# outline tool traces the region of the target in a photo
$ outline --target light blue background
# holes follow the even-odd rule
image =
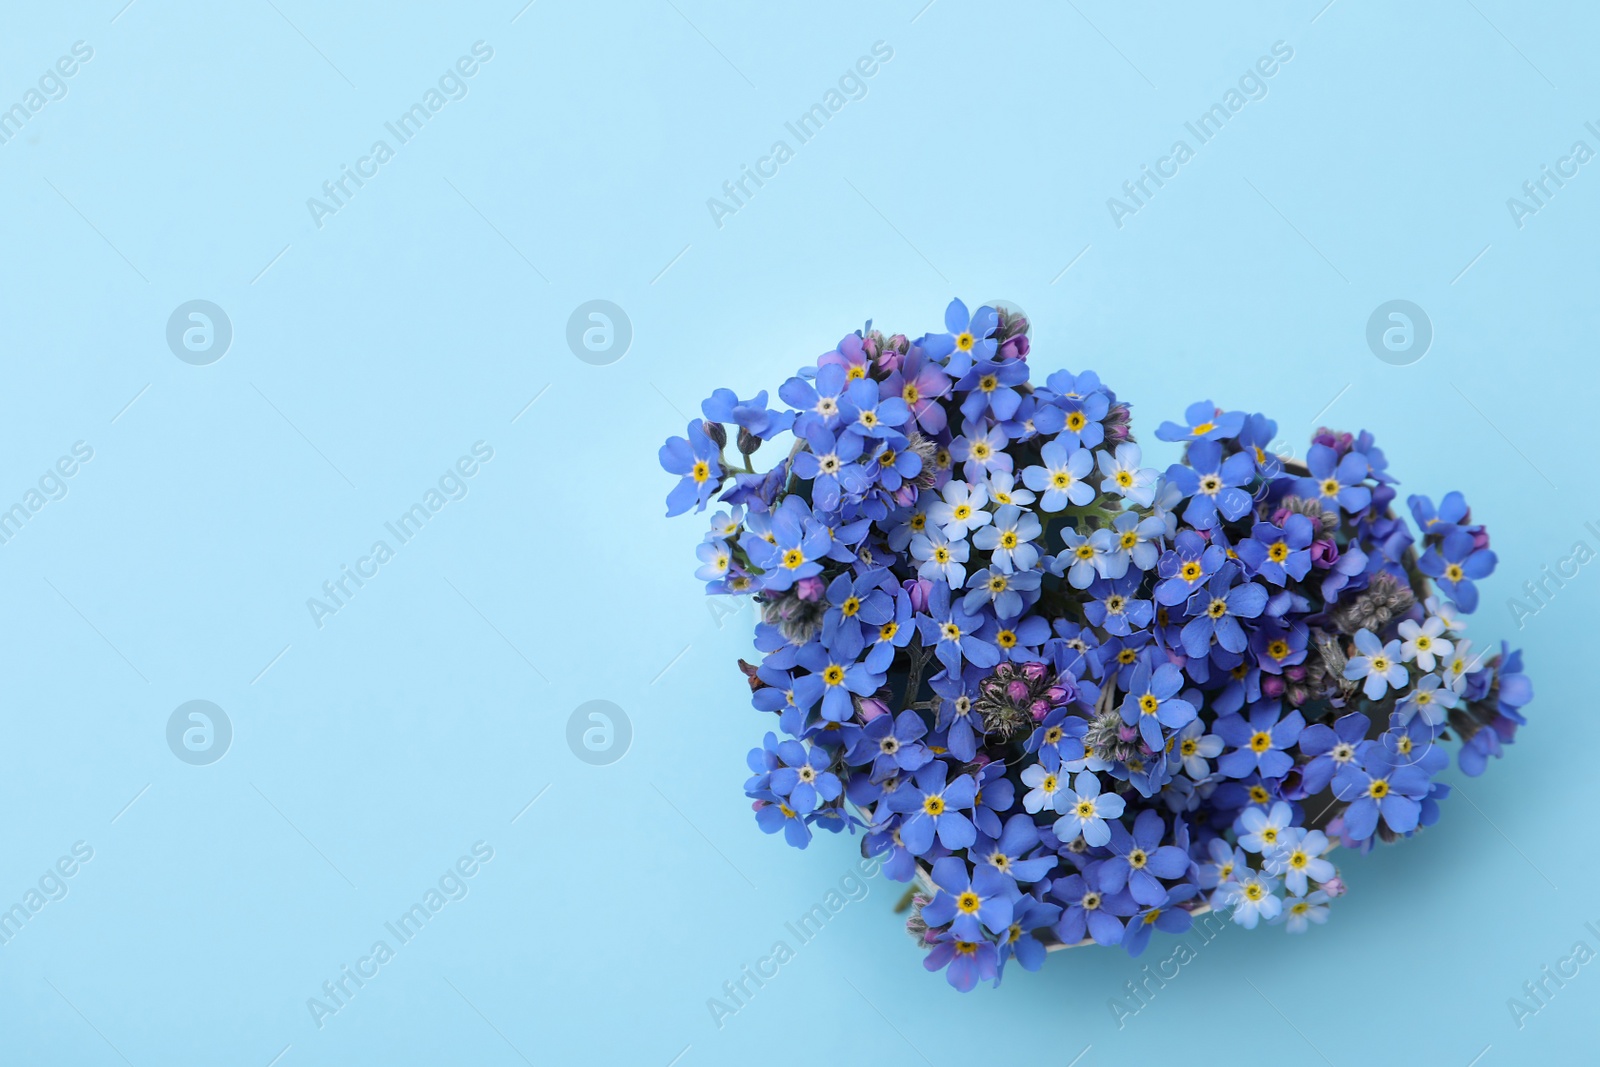
[[[77,40],[95,55],[0,153],[1,502],[8,507],[80,439],[95,456],[0,552],[4,604],[0,905],[17,900],[77,840],[95,855],[0,953],[0,1060],[21,1064],[579,1063],[651,1065],[1121,1061],[1191,1052],[1338,1064],[1571,1062],[1591,1056],[1600,964],[1587,967],[1519,1032],[1505,1003],[1600,921],[1591,674],[1599,566],[1587,567],[1518,633],[1505,601],[1596,524],[1595,249],[1600,163],[1591,163],[1519,230],[1505,203],[1600,120],[1593,8],[1486,0],[1399,5],[1346,0],[1247,5],[709,2],[415,4],[103,2],[7,6],[0,41],[0,106],[10,106]],[[866,319],[914,334],[937,326],[950,296],[1015,301],[1034,319],[1036,367],[1096,368],[1134,407],[1142,436],[1197,398],[1274,414],[1299,450],[1317,422],[1375,431],[1409,492],[1467,491],[1501,558],[1473,632],[1525,644],[1538,695],[1522,740],[1416,841],[1343,864],[1352,892],[1309,937],[1229,930],[1120,1031],[1106,1005],[1146,960],[1081,950],[962,998],[922,970],[881,876],[720,1030],[705,1006],[850,869],[857,842],[828,836],[802,854],[757,831],[741,793],[744,753],[766,730],[732,661],[749,650],[750,614],[715,619],[690,574],[701,520],[664,521],[655,451],[713,387],[770,388]],[[495,850],[469,886],[320,1030],[305,1005],[478,840]],[[1119,230],[1105,205],[1278,40],[1295,52],[1254,101]],[[495,51],[467,87],[319,230],[305,205],[479,39]],[[479,440],[495,457],[320,630],[305,606]],[[894,58],[735,215],[715,226],[705,205],[880,40]],[[1365,345],[1367,315],[1391,297],[1425,307],[1437,336],[1420,363],[1385,365]],[[168,315],[191,298],[216,301],[233,321],[233,347],[210,367],[181,363],[164,342]],[[191,698],[216,701],[233,722],[232,749],[209,767],[180,763],[164,740],[168,715]],[[568,715],[590,699],[615,701],[632,721],[632,749],[609,767],[581,763],[566,745]],[[564,340],[572,309],[598,297],[627,310],[634,343],[609,367],[580,362]]]

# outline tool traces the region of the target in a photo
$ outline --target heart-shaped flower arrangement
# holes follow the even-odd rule
[[[1370,436],[1318,430],[1301,465],[1274,453],[1275,422],[1201,401],[1155,436],[1184,446],[1183,460],[1162,472],[1143,467],[1127,407],[1093,372],[1058,371],[1030,384],[1028,321],[1016,312],[953,302],[941,331],[914,340],[870,329],[851,334],[777,390],[786,410],[719,388],[659,459],[680,481],[667,498],[669,516],[724,502],[697,554],[710,596],[755,596],[760,667],[743,664],[757,709],[776,715],[776,727],[748,757],[757,825],[804,849],[816,830],[864,832],[862,849],[893,879],[916,883],[910,930],[957,989],[1000,977],[1008,960],[1036,970],[1048,949],[1096,942],[1142,953],[1154,931],[1184,932],[1197,914],[1217,908],[1246,928],[1265,920],[1299,933],[1345,891],[1331,854],[1408,836],[1439,818],[1450,741],[1469,776],[1511,741],[1533,691],[1516,651],[1473,647],[1456,612],[1471,612],[1496,559],[1460,494],[1406,500],[1420,539],[1396,510],[1395,480]],[[764,473],[751,463],[764,442],[792,432],[788,455]]]

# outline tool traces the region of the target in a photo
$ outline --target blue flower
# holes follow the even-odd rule
[[[1116,538],[1110,530],[1102,528],[1086,534],[1073,526],[1062,529],[1065,550],[1055,558],[1054,571],[1059,574],[1064,570],[1070,585],[1076,589],[1088,589],[1097,577],[1120,578],[1127,572],[1128,556],[1118,549]]]
[[[991,569],[986,568],[973,574],[968,583],[968,591],[961,602],[963,610],[972,613],[980,612],[982,607],[992,604],[995,615],[1001,619],[1013,619],[1020,615],[1035,599],[1043,577],[1039,571],[1021,571],[1006,573],[997,568]]]
[[[933,646],[940,663],[953,673],[960,671],[963,659],[981,667],[994,667],[1001,659],[998,648],[983,636],[984,623],[980,616],[968,614],[952,604],[949,587],[936,581],[929,597],[928,614],[916,617],[924,645]]]
[[[1462,524],[1470,520],[1470,511],[1462,494],[1454,491],[1445,495],[1436,510],[1430,498],[1420,495],[1411,495],[1407,501],[1415,522],[1425,537],[1442,539],[1462,529]]]
[[[1128,554],[1133,566],[1141,571],[1148,571],[1157,565],[1160,554],[1158,542],[1164,532],[1164,523],[1158,516],[1142,517],[1138,511],[1128,510],[1116,516],[1112,526],[1118,550]]]
[[[963,859],[947,856],[934,861],[931,878],[939,889],[933,900],[923,908],[922,916],[930,926],[949,926],[950,931],[958,940],[975,941],[982,939],[984,929],[997,934],[1011,923],[1013,910],[1009,890],[1015,887],[1010,878],[989,865],[971,869]]]
[[[798,662],[813,673],[796,681],[796,700],[802,707],[809,708],[820,698],[823,717],[832,722],[847,722],[855,712],[851,696],[868,697],[884,683],[884,675],[872,672],[864,664],[831,652],[819,643],[814,642],[800,650]]]
[[[1134,503],[1148,507],[1154,499],[1157,472],[1153,469],[1139,467],[1143,457],[1139,446],[1131,442],[1125,442],[1117,445],[1114,453],[1103,451],[1099,453],[1097,462],[1100,472],[1104,477],[1100,485],[1100,492],[1118,495]]]
[[[1164,663],[1154,669],[1142,663],[1134,669],[1130,687],[1119,708],[1124,724],[1138,727],[1142,739],[1152,751],[1162,751],[1165,744],[1162,727],[1177,729],[1186,725],[1196,717],[1196,708],[1192,703],[1177,696],[1183,685],[1182,672],[1171,663]]]
[[[965,375],[971,368],[975,360],[986,360],[993,356],[997,343],[991,336],[999,322],[998,313],[993,307],[980,307],[976,313],[970,313],[962,301],[955,299],[948,305],[945,316],[946,335],[928,334],[918,344],[929,357],[937,360],[946,358],[948,373],[957,377]]]
[[[1289,892],[1297,896],[1304,896],[1309,888],[1308,879],[1319,883],[1326,882],[1335,876],[1334,865],[1322,857],[1333,847],[1321,831],[1299,827],[1292,827],[1283,831],[1276,846],[1266,854],[1266,870],[1270,873],[1282,877]]]
[[[741,401],[731,389],[718,388],[702,404],[702,411],[706,419],[716,423],[733,423],[759,438],[768,439],[790,428],[796,416],[791,412],[781,412],[767,408],[767,392],[763,390],[750,400]]]
[[[1299,738],[1298,746],[1302,754],[1312,757],[1301,769],[1302,788],[1307,795],[1313,795],[1326,789],[1338,770],[1354,763],[1371,727],[1371,720],[1362,713],[1351,713],[1341,717],[1330,727],[1320,723],[1307,726]]]
[[[866,645],[866,627],[875,630],[893,617],[894,601],[882,587],[886,571],[874,569],[853,580],[848,573],[840,574],[829,584],[826,593],[830,606],[825,615],[821,637],[823,644],[841,656],[852,660],[860,656]]]
[[[977,790],[975,795],[972,819],[980,834],[992,836],[1002,833],[1000,817],[1013,807],[1015,800],[1015,787],[1006,774],[1007,768],[1002,762],[991,762],[983,766],[976,774]]]
[[[1363,511],[1371,502],[1372,496],[1370,489],[1361,484],[1368,474],[1368,462],[1365,456],[1356,452],[1350,452],[1340,459],[1334,449],[1324,444],[1314,444],[1308,451],[1307,464],[1311,476],[1297,479],[1294,490],[1299,496],[1320,501],[1330,508],[1337,507],[1351,513]]]
[[[972,544],[980,550],[990,552],[992,565],[1004,573],[1032,568],[1039,558],[1040,553],[1035,541],[1041,534],[1042,528],[1038,519],[1031,510],[1025,512],[1015,504],[1005,504],[994,513],[993,522],[977,530],[972,537]]]
[[[1155,591],[1156,603],[1166,606],[1173,606],[1188,599],[1201,583],[1217,571],[1227,559],[1225,549],[1211,544],[1194,531],[1185,529],[1178,533],[1173,547],[1161,556],[1158,565],[1158,573],[1162,579]]]
[[[1007,434],[1000,427],[985,427],[982,423],[963,423],[962,435],[954,440],[950,446],[953,459],[963,463],[963,472],[967,480],[977,484],[980,489],[987,491],[985,481],[992,472],[1007,473],[1013,470],[1013,458],[1005,449],[1009,442]]]
[[[740,544],[755,565],[764,569],[759,581],[764,589],[776,591],[788,590],[798,580],[819,574],[823,568],[821,562],[833,547],[833,540],[826,525],[814,518],[802,499],[790,495],[770,518],[770,542],[753,527],[740,537]]]
[[[1243,652],[1248,646],[1249,640],[1239,620],[1259,617],[1269,598],[1264,586],[1248,581],[1236,586],[1232,584],[1238,576],[1238,568],[1230,562],[1220,568],[1203,590],[1197,590],[1189,599],[1186,610],[1193,618],[1182,628],[1181,639],[1185,652],[1192,657],[1205,656],[1210,647],[1213,637],[1222,648],[1230,652]]]
[[[896,651],[905,647],[915,634],[915,628],[912,624],[913,610],[909,596],[903,589],[892,590],[893,608],[891,617],[878,626],[864,661],[868,669],[876,673],[885,673],[892,664]]]
[[[1224,457],[1221,444],[1202,438],[1189,446],[1186,464],[1174,464],[1167,470],[1167,479],[1190,499],[1182,517],[1198,529],[1205,529],[1219,525],[1223,520],[1234,521],[1246,514],[1253,504],[1250,494],[1240,487],[1249,483],[1255,472],[1253,460],[1246,454],[1237,453]]]
[[[786,740],[777,747],[782,765],[771,772],[769,787],[774,794],[786,799],[791,807],[802,814],[810,813],[818,807],[819,802],[836,800],[843,790],[839,778],[828,769],[831,762],[831,755],[817,747],[807,748],[798,741]]]
[[[1015,387],[1028,381],[1028,365],[1022,360],[1005,361],[986,361],[975,364],[956,384],[957,391],[968,391],[960,407],[965,418],[976,420],[988,412],[997,421],[1006,421],[1015,414],[1023,398]]]
[[[719,458],[720,450],[707,436],[700,421],[696,420],[689,424],[686,437],[671,437],[659,450],[659,462],[668,473],[682,476],[680,481],[667,497],[667,517],[685,513],[692,505],[698,511],[702,510],[723,482],[723,469]]]
[[[849,382],[845,368],[836,363],[818,368],[813,382],[798,376],[789,378],[779,390],[780,398],[799,411],[792,428],[797,436],[803,436],[813,426],[835,427],[840,419],[840,397]]]
[[[1167,933],[1180,934],[1189,930],[1192,924],[1192,918],[1189,911],[1177,905],[1192,898],[1196,892],[1196,886],[1185,884],[1163,891],[1161,901],[1136,913],[1129,921],[1122,945],[1131,957],[1138,957],[1146,947],[1153,931],[1158,929]]]
[[[1109,843],[1113,855],[1098,868],[1099,886],[1108,893],[1115,893],[1126,887],[1135,902],[1148,906],[1160,905],[1167,900],[1167,891],[1160,880],[1175,881],[1184,878],[1190,870],[1189,856],[1182,848],[1160,844],[1167,827],[1158,811],[1147,808],[1138,814],[1131,833],[1119,822],[1110,824],[1111,837]]]
[[[1303,515],[1290,514],[1281,527],[1268,522],[1256,522],[1251,538],[1241,541],[1235,550],[1251,575],[1259,575],[1278,586],[1287,585],[1289,579],[1302,580],[1312,567],[1310,546],[1314,538],[1315,529],[1310,519]]]
[[[857,462],[863,451],[862,439],[848,433],[840,434],[836,441],[834,433],[819,425],[808,427],[805,437],[809,448],[794,457],[793,469],[800,477],[813,480],[813,505],[823,512],[837,512],[843,495],[858,496],[870,485],[870,477],[866,469]]]
[[[919,578],[937,582],[947,583],[950,588],[959,589],[966,583],[965,564],[969,558],[970,546],[966,540],[953,540],[941,530],[935,527],[913,536],[909,545],[911,555],[919,564],[917,573]]]
[[[1083,448],[1072,448],[1058,439],[1050,441],[1041,450],[1042,465],[1029,466],[1023,472],[1023,479],[1028,488],[1043,494],[1038,506],[1045,512],[1059,512],[1069,505],[1086,506],[1095,500],[1096,490],[1086,481],[1094,467],[1094,459],[1090,450]]]
[[[1364,680],[1363,690],[1368,700],[1378,700],[1391,688],[1399,689],[1407,684],[1408,672],[1402,661],[1402,643],[1396,638],[1386,645],[1369,630],[1363,628],[1354,635],[1354,643],[1360,655],[1351,657],[1346,663],[1343,675],[1348,680]]]
[[[812,837],[811,830],[801,813],[789,806],[771,793],[757,799],[756,818],[758,826],[765,833],[771,834],[782,831],[788,844],[792,847],[804,849],[809,844]]]
[[[870,776],[875,781],[880,781],[922,768],[934,758],[934,754],[921,740],[927,732],[926,724],[916,712],[907,710],[896,716],[882,715],[865,724],[849,751],[848,758],[853,765],[871,764]]]
[[[1351,801],[1343,816],[1345,835],[1358,842],[1373,836],[1380,815],[1390,830],[1402,834],[1416,829],[1421,811],[1421,800],[1429,791],[1429,776],[1418,766],[1396,767],[1381,746],[1371,746],[1367,751],[1361,764],[1345,765],[1333,778],[1333,789],[1337,799]]]
[[[1066,790],[1057,805],[1063,813],[1052,826],[1052,833],[1065,844],[1081,835],[1090,846],[1103,846],[1109,842],[1111,835],[1107,820],[1120,818],[1125,808],[1124,798],[1115,793],[1102,793],[1099,780],[1092,771],[1078,772],[1071,790]]]
[[[1163,422],[1157,430],[1156,435],[1161,441],[1184,442],[1201,440],[1216,441],[1238,435],[1243,427],[1246,419],[1245,413],[1237,411],[1224,413],[1208,400],[1191,404],[1185,411],[1186,425],[1180,426],[1169,421]]]
[[[1094,599],[1082,608],[1089,622],[1115,636],[1127,636],[1136,630],[1142,631],[1148,627],[1154,615],[1154,607],[1150,601],[1137,598],[1135,594],[1142,586],[1142,575],[1126,574],[1120,579],[1099,579],[1091,585],[1088,592]]]
[[[1277,801],[1268,810],[1254,805],[1241,811],[1235,822],[1234,828],[1240,848],[1252,853],[1267,853],[1277,846],[1286,831],[1294,822],[1293,808],[1287,802]]]
[[[936,759],[917,772],[912,783],[905,784],[887,798],[890,810],[906,816],[900,827],[901,837],[908,851],[917,856],[925,855],[933,845],[935,836],[944,848],[954,850],[967,848],[975,842],[976,830],[969,817],[960,812],[972,809],[976,791],[975,781],[967,774],[948,781],[949,763]]]
[[[1276,699],[1259,702],[1250,712],[1247,720],[1238,714],[1219,717],[1214,727],[1215,733],[1234,749],[1222,756],[1218,764],[1219,771],[1233,778],[1243,778],[1255,770],[1265,778],[1281,778],[1292,768],[1294,761],[1286,750],[1297,742],[1304,727],[1304,719],[1297,709],[1280,719],[1281,705]]]
[[[1058,920],[1062,909],[1057,905],[1042,901],[1032,896],[1024,895],[1015,902],[1013,919],[1006,932],[1000,947],[1002,969],[1007,954],[1014,956],[1022,967],[1029,971],[1037,971],[1042,965],[1048,951],[1044,943],[1033,934],[1038,930],[1053,927]]]
[[[1022,883],[1042,882],[1060,863],[1054,854],[1029,855],[1041,844],[1037,826],[1029,815],[1019,812],[1008,818],[998,839],[980,835],[969,851],[979,865],[988,865]]]
[[[1124,919],[1139,909],[1127,894],[1107,894],[1099,889],[1095,871],[1091,868],[1084,874],[1073,874],[1052,883],[1050,895],[1066,907],[1055,929],[1056,936],[1066,945],[1077,945],[1088,935],[1098,944],[1110,946],[1120,944],[1124,935]]]
[[[929,971],[946,970],[947,982],[959,992],[969,992],[979,979],[994,979],[998,971],[998,951],[994,943],[986,940],[961,941],[948,932],[941,935],[924,962],[925,969]]]
[[[1485,548],[1476,548],[1476,538],[1464,531],[1458,531],[1446,537],[1442,544],[1431,547],[1418,561],[1418,569],[1438,581],[1446,593],[1463,612],[1470,613],[1475,610],[1478,602],[1478,592],[1472,580],[1485,578],[1494,571],[1497,561],[1495,553]]]
[[[898,396],[881,397],[879,383],[868,378],[850,383],[840,397],[840,413],[844,428],[851,435],[869,438],[881,438],[899,434],[899,429],[911,419],[910,407]]]

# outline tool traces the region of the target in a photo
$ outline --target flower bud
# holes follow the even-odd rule
[[[720,449],[725,448],[727,441],[726,431],[722,424],[708,420],[702,422],[703,430],[708,438]]]
[[[737,446],[740,453],[744,455],[754,454],[762,445],[762,438],[746,429],[741,427],[737,437]]]
[[[857,705],[864,722],[870,722],[884,715],[889,714],[889,707],[885,702],[875,697],[858,698]]]
[[[795,584],[795,589],[799,599],[809,602],[819,601],[825,592],[825,584],[820,577],[812,576],[800,579]]]

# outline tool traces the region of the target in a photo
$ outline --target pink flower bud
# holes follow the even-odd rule
[[[1029,692],[1029,688],[1026,683],[1020,680],[1013,680],[1006,685],[1006,692],[1008,697],[1014,702],[1019,702],[1027,698]]]
[[[1334,898],[1343,895],[1347,889],[1341,878],[1337,876],[1322,884],[1322,889],[1330,898]]]
[[[1126,725],[1118,726],[1117,734],[1120,741],[1125,742],[1132,742],[1139,736],[1138,732],[1134,727]]]
[[[1037,662],[1029,662],[1023,665],[1023,672],[1026,677],[1034,681],[1042,680],[1045,675],[1045,668],[1044,664]]]
[[[1286,687],[1283,678],[1271,675],[1264,675],[1261,680],[1261,692],[1264,697],[1275,698],[1282,696]]]
[[[903,587],[907,592],[914,610],[920,612],[927,612],[928,604],[932,586],[931,580],[925,579],[912,579],[904,582]]]
[[[870,722],[884,715],[889,714],[889,707],[883,701],[873,697],[859,699],[859,706],[863,721]]]
[[[798,598],[804,601],[814,602],[820,599],[825,591],[825,584],[820,577],[814,576],[800,579],[795,584],[795,588]]]
[[[1051,706],[1048,701],[1041,699],[1033,702],[1030,708],[1030,714],[1035,721],[1042,721],[1047,715]]]

